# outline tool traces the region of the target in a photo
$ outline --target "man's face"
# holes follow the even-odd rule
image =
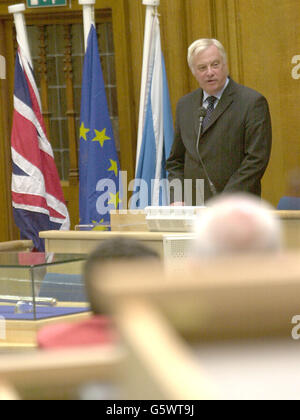
[[[200,86],[204,90],[210,95],[214,95],[220,91],[224,87],[228,74],[228,67],[218,49],[215,45],[211,45],[203,51],[195,55],[193,62],[194,75]]]

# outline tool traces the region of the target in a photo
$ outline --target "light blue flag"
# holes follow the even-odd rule
[[[137,151],[138,158],[134,191],[130,205],[131,209],[138,208],[142,209],[149,205],[169,205],[168,189],[166,184],[167,176],[165,168],[166,160],[170,153],[174,135],[173,124],[164,59],[161,48],[159,21],[158,16],[155,16],[152,27],[151,42],[147,84],[148,88],[146,98],[146,105],[145,116],[142,140],[140,147]]]
[[[80,183],[79,194],[80,225],[94,225],[101,229],[101,226],[109,225],[110,219],[109,211],[114,209],[118,209],[121,201],[121,186],[119,183],[119,177],[120,167],[111,123],[108,110],[105,88],[99,54],[97,36],[95,27],[91,25],[84,62],[82,86],[80,130],[79,169],[79,179]]]

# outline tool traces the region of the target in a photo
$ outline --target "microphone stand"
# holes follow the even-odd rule
[[[196,147],[197,154],[202,167],[208,182],[210,190],[213,196],[215,196],[217,195],[217,191],[207,172],[206,168],[200,154],[199,149],[199,145],[202,127],[204,117],[205,117],[207,111],[206,108],[202,107],[200,108],[199,127],[198,134],[197,138]]]

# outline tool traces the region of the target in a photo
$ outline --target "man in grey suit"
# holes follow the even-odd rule
[[[179,178],[183,185],[184,180],[192,180],[192,194],[184,194],[186,204],[196,204],[196,192],[200,184],[196,185],[196,180],[204,179],[204,196],[205,202],[213,195],[225,192],[247,192],[260,196],[261,192],[261,179],[265,171],[270,157],[272,132],[269,108],[266,100],[260,93],[234,82],[229,76],[226,53],[221,43],[214,39],[202,39],[195,41],[188,49],[188,62],[191,70],[199,84],[200,88],[190,93],[179,100],[177,107],[174,143],[166,167],[169,174],[169,182]],[[196,147],[200,121],[200,108],[206,108],[199,144],[198,153]],[[176,198],[170,200],[174,202]]]

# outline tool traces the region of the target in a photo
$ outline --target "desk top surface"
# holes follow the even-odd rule
[[[185,237],[188,235],[192,237],[194,232],[172,232],[138,231],[124,231],[126,230],[118,231],[66,231],[56,230],[54,231],[44,231],[39,233],[39,237],[46,239],[85,239],[94,240],[105,239],[109,237],[118,236],[122,236],[131,237],[139,240],[152,241],[160,241],[166,236],[181,236]],[[300,221],[300,211],[285,211],[287,210],[277,211],[276,209],[275,214],[282,220]]]
[[[90,239],[94,240],[105,239],[109,237],[120,236],[131,237],[136,239],[140,239],[152,241],[157,241],[162,240],[164,236],[181,236],[185,237],[194,235],[192,232],[141,232],[113,231],[109,232],[93,231],[44,231],[39,234],[40,238],[53,239]]]
[[[273,339],[263,339],[239,341],[231,341],[215,344],[200,344],[193,348],[195,354],[203,371],[215,386],[218,398],[228,400],[232,399],[273,400],[291,400],[300,398],[300,342],[287,339]]]

